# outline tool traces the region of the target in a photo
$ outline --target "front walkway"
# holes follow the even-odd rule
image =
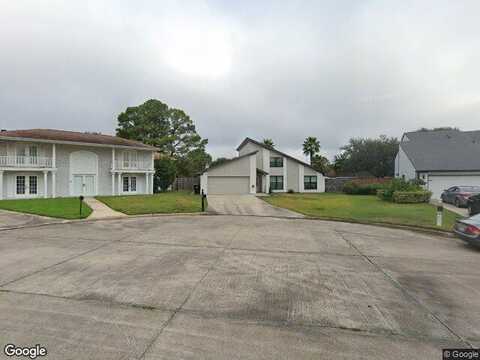
[[[92,209],[92,214],[87,219],[97,219],[114,218],[126,216],[125,214],[115,211],[101,202],[96,199],[91,197],[84,198],[86,204]]]
[[[232,215],[244,215],[267,216],[282,217],[299,218],[303,218],[303,215],[289,210],[276,207],[269,204],[253,195],[207,195],[208,207],[208,211],[215,214]]]

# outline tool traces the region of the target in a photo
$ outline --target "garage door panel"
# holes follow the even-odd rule
[[[428,189],[433,193],[432,198],[439,199],[443,191],[444,190],[453,186],[480,186],[480,175],[469,176],[465,175],[449,176],[430,175],[428,182]]]
[[[214,195],[215,194],[249,194],[249,185],[250,181],[249,177],[232,177],[208,176],[208,194]]]

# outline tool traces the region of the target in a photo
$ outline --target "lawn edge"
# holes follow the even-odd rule
[[[52,216],[42,215],[37,213],[31,212],[8,209],[6,209],[0,208],[0,211],[11,212],[11,213],[20,214],[25,214],[40,217],[46,219],[52,219],[68,221],[82,220],[86,220],[93,212],[93,211],[90,207],[86,202],[83,202],[83,206],[84,206],[88,207],[91,211],[91,212],[88,216],[79,218],[69,218]]]

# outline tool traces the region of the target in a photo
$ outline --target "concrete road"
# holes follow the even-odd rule
[[[131,218],[84,223],[61,224],[21,230],[0,231],[0,346],[10,343],[23,346],[40,344],[48,349],[48,359],[349,359],[441,359],[441,348],[480,346],[480,252],[453,238],[437,237],[402,230],[351,224],[308,220],[242,216],[174,216],[151,218]]]
[[[208,195],[208,210],[210,213],[227,215],[244,215],[269,216],[299,218],[303,218],[303,215],[286,209],[276,207],[269,204],[254,195]]]
[[[33,226],[41,224],[62,222],[60,220],[46,217],[27,214],[13,212],[11,211],[0,210],[0,230],[12,228],[22,226]]]

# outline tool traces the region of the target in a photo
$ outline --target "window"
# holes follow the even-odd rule
[[[37,146],[29,146],[29,150],[30,162],[32,164],[37,164],[38,162],[37,154],[38,156]]]
[[[123,158],[124,166],[125,168],[129,168],[136,167],[137,159],[137,153],[134,151],[127,151],[123,153]]]
[[[132,192],[136,192],[136,177],[130,177],[130,191]]]
[[[271,157],[270,160],[270,167],[283,167],[283,158],[281,157]]]
[[[317,176],[315,175],[313,176],[304,176],[304,190],[317,190]]]
[[[29,194],[37,194],[37,186],[38,182],[37,180],[37,176],[29,176]]]
[[[270,189],[273,190],[282,190],[284,189],[283,182],[283,176],[270,176]]]
[[[136,180],[137,180],[135,176],[129,176],[131,177],[125,176],[127,177],[123,177],[123,192],[136,192],[137,190],[137,184]]]
[[[25,176],[17,176],[16,179],[16,194],[20,195],[24,195],[25,193],[25,180],[26,182]]]

